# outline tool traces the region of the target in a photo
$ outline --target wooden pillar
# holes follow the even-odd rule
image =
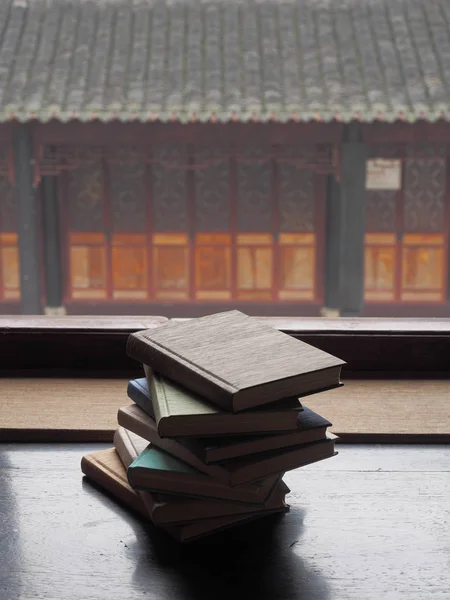
[[[338,254],[339,262],[339,300],[341,316],[351,316],[358,315],[363,307],[364,297],[364,251],[365,229],[365,190],[367,150],[362,138],[361,127],[352,124],[346,127],[341,148],[340,167],[340,189],[339,250]]]
[[[339,268],[340,221],[340,185],[334,175],[329,175],[327,182],[326,213],[326,230],[325,253],[325,306],[323,311],[324,316],[331,315],[338,316],[340,311]]]
[[[44,176],[42,179],[42,212],[43,234],[43,248],[45,279],[46,296],[45,311],[48,314],[59,314],[61,311],[62,299],[62,278],[61,255],[60,232],[58,192],[57,188],[58,182],[57,176]]]
[[[18,233],[20,268],[21,300],[21,313],[26,314],[41,314],[41,272],[39,222],[38,209],[34,185],[33,150],[30,128],[23,124],[14,126],[13,135],[15,184],[19,211]]]

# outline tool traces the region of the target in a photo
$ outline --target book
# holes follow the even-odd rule
[[[110,449],[98,451],[82,457],[81,462],[81,469],[84,474],[126,505],[143,516],[148,518],[148,511],[140,496],[131,487],[128,482],[125,469],[115,449]]]
[[[223,502],[215,500],[200,500],[150,493],[142,492],[145,504],[152,521],[155,525],[164,526],[179,525],[221,517],[264,513],[268,510],[287,510],[288,506],[285,502],[285,494],[284,483],[280,481],[268,504],[261,506],[257,506],[241,503]]]
[[[326,429],[331,426],[331,423],[307,407],[303,406],[296,418],[296,428],[291,431],[259,435],[253,432],[249,435],[240,435],[234,434],[227,436],[195,437],[177,436],[176,440],[196,456],[204,463],[214,463],[241,456],[312,442],[325,438]],[[149,394],[147,380],[143,378],[129,382],[128,390],[133,390],[129,396],[153,421],[148,420],[140,411],[129,409],[122,416],[119,410],[119,423],[164,449],[155,436],[154,413],[152,403],[152,398]],[[142,401],[136,400],[138,393]],[[228,413],[222,413],[231,416],[239,416]],[[182,460],[190,461],[180,456]],[[135,393],[136,388],[140,390]],[[136,418],[136,423],[132,422]]]
[[[285,496],[291,491],[284,481],[280,480],[277,487],[266,505],[261,507],[241,503],[225,502],[218,500],[211,500],[188,498],[172,495],[141,492],[142,497],[147,499],[145,503],[151,519],[154,524],[159,526],[184,524],[190,522],[224,516],[246,514],[251,511],[256,513],[268,509],[287,509],[289,505],[285,504]],[[125,469],[139,455],[142,447],[147,445],[146,441],[124,428],[119,426],[114,435],[114,445]]]
[[[150,395],[147,377],[136,379],[128,381],[127,390],[127,396],[145,412],[153,418],[155,418],[153,407],[152,399]]]
[[[194,393],[153,371],[146,364],[144,367],[149,387],[149,398],[146,405],[150,415],[149,403],[152,403],[152,410],[157,424],[158,432],[161,437],[216,436],[239,434],[259,434],[267,432],[291,431],[297,429],[298,425],[297,420],[302,408],[300,401],[296,398],[290,398],[262,408],[235,414],[221,410]]]
[[[189,445],[184,445],[175,439],[165,438],[160,438],[155,421],[137,405],[131,405],[119,409],[117,416],[118,424],[128,430],[147,440],[147,444],[151,443],[195,468],[204,474],[222,481],[228,484],[229,478],[229,473],[219,465],[209,465],[204,462],[190,449]]]
[[[178,441],[184,444],[190,443],[191,449],[200,459],[209,464],[226,461],[233,458],[252,455],[273,450],[299,445],[321,440],[326,437],[327,428],[332,426],[331,422],[316,413],[304,405],[302,412],[298,414],[297,423],[298,430],[260,436],[239,436],[208,438],[186,438]]]
[[[127,480],[126,471],[114,448],[96,452],[82,457],[81,466],[83,473],[91,480],[99,485],[126,506],[135,511],[145,518],[151,520],[148,508],[152,501],[150,494],[138,493],[131,488]],[[212,518],[177,526],[172,525],[161,528],[178,542],[187,542],[217,532],[229,527],[242,524],[255,519],[275,513],[286,512],[289,507],[281,500],[277,506],[258,511]]]
[[[283,398],[296,397],[321,391],[339,386],[341,369],[345,362],[330,354],[294,338],[236,310],[232,310],[182,322],[169,322],[153,330],[146,330],[130,334],[127,341],[126,351],[130,357],[146,365],[150,365],[153,370],[187,388],[227,411],[236,412],[274,402]]]
[[[218,464],[206,464],[198,455],[197,451],[202,444],[201,440],[193,438],[175,439],[160,438],[157,431],[155,421],[135,404],[118,409],[118,421],[119,425],[143,438],[201,472],[232,486],[252,482],[277,472],[290,470],[333,455],[335,435],[329,434],[327,439],[325,430],[322,438],[306,443],[297,444],[292,446],[228,460]],[[322,418],[317,415],[318,420]]]
[[[182,543],[187,542],[192,542],[212,533],[216,533],[229,528],[245,524],[264,517],[278,513],[283,513],[288,511],[287,506],[275,509],[268,509],[255,513],[250,513],[246,515],[240,515],[216,518],[197,522],[178,527],[165,527],[164,530],[172,536],[177,541]]]
[[[115,431],[113,437],[113,444],[123,464],[126,468],[143,452],[148,445],[149,441],[129,430],[121,426],[119,426]]]
[[[201,472],[154,445],[150,444],[133,462],[127,469],[128,481],[133,489],[169,494],[175,494],[198,498],[213,498],[217,500],[240,502],[258,505],[266,504],[275,490],[283,474],[279,473],[249,484],[232,487]]]
[[[338,437],[328,432],[326,439],[310,443],[274,451],[260,453],[254,456],[233,459],[223,464],[229,474],[229,485],[234,486],[239,486],[253,482],[276,473],[281,470],[283,473],[335,456],[335,441]]]

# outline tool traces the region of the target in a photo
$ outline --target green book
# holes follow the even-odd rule
[[[230,413],[209,402],[199,395],[187,389],[158,373],[153,373],[149,366],[143,365],[148,383],[151,400],[159,436],[164,437],[193,437],[225,436],[242,434],[253,435],[298,430],[298,415],[302,410],[302,405],[297,397],[288,398],[261,408],[237,413]]]
[[[284,473],[279,473],[263,479],[255,483],[233,487],[206,475],[154,445],[150,444],[131,464],[127,470],[128,481],[134,489],[160,493],[180,495],[201,498],[213,498],[226,501],[241,502],[259,505],[264,504],[270,499],[272,493],[276,488]]]

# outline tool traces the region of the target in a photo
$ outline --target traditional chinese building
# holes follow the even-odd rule
[[[344,315],[450,315],[448,271],[450,108],[450,5],[432,0],[135,0],[4,0],[0,5],[0,313],[37,313],[59,309],[71,314],[157,314],[188,316],[237,307],[253,315],[317,315],[330,308]]]

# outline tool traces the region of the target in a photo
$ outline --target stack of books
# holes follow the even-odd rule
[[[279,331],[238,311],[234,310],[185,321],[169,322],[156,329],[143,331],[130,335],[127,345],[127,354],[142,364],[145,377],[129,381],[127,394],[134,403],[119,409],[113,449],[85,456],[82,460],[82,471],[122,500],[139,511],[177,540],[185,541],[271,514],[289,510],[284,497],[290,491],[282,479],[286,472],[334,456],[336,437],[327,431],[331,423],[305,406],[303,397],[341,386],[340,373],[344,361]]]

